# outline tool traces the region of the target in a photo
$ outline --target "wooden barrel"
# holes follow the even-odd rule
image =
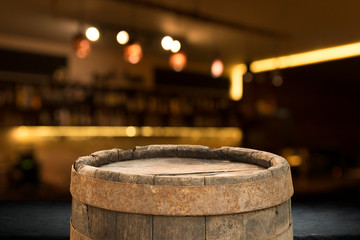
[[[71,239],[141,239],[150,240],[189,239],[194,240],[231,239],[293,239],[293,232],[290,200],[293,193],[292,181],[289,165],[284,158],[270,153],[243,148],[227,147],[212,149],[203,146],[181,145],[150,145],[129,150],[113,149],[96,152],[88,156],[77,159],[73,164],[70,189],[72,196]]]

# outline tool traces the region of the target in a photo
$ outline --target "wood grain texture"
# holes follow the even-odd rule
[[[160,240],[170,240],[168,239],[177,240],[191,239],[194,240],[205,240],[205,217],[183,217],[161,216],[154,216],[153,229],[153,239]]]
[[[155,185],[159,185],[178,186],[204,186],[205,183],[204,178],[205,177],[199,176],[155,176],[154,186]]]
[[[80,232],[76,229],[74,227],[72,223],[72,221],[70,221],[70,239],[73,240],[88,240],[92,239],[90,238],[87,236],[86,236]]]
[[[117,149],[112,149],[108,150],[103,150],[90,154],[96,159],[95,161],[95,165],[93,166],[101,166],[101,165],[113,162],[115,162],[119,161],[119,153]]]
[[[275,234],[280,234],[284,232],[291,226],[292,226],[292,222],[291,204],[291,200],[289,200],[277,206],[276,207],[276,211],[275,220],[276,224],[275,229]]]
[[[116,212],[91,206],[88,205],[88,221],[90,232],[90,238],[95,239],[116,239]]]
[[[246,214],[234,214],[230,215],[208,216],[206,218],[206,240],[220,240],[241,239],[245,239],[246,231],[244,227],[244,219],[246,216]]]
[[[75,199],[72,199],[72,217],[71,215],[72,226],[79,232],[86,236],[90,236],[90,230],[88,214],[88,206],[85,204],[80,202]]]
[[[147,239],[151,240],[174,239],[220,239],[269,239],[288,240],[292,239],[292,220],[290,199],[293,193],[290,169],[285,159],[273,154],[251,149],[227,147],[212,149],[203,146],[177,145],[152,145],[137,147],[132,150],[115,149],[99,151],[88,156],[79,158],[72,167],[71,192],[73,198],[71,239]]]
[[[180,186],[158,185],[132,184],[102,180],[92,177],[90,177],[77,173],[73,168],[71,184],[71,193],[74,198],[84,203],[106,209],[123,212],[158,215],[189,216],[213,215],[237,213],[257,210],[266,208],[280,204],[290,198],[293,192],[292,186],[288,184],[290,175],[285,175],[275,179],[270,178],[264,181],[247,182],[238,184],[210,185],[206,186]]]
[[[290,240],[288,231],[292,230],[292,220],[291,211],[289,211],[290,201],[280,204],[282,205],[256,211],[237,214],[213,216],[206,216],[206,239],[208,240],[251,239],[279,239],[278,238]]]
[[[71,235],[78,236],[73,239],[83,239],[85,237],[92,239],[152,239],[152,215],[145,215],[126,213],[117,212],[104,209],[98,208],[84,204],[74,199],[72,200],[72,214],[71,227],[77,231]]]
[[[126,213],[116,212],[116,234],[115,239],[120,240],[152,239],[153,239],[152,234],[152,228],[153,216],[149,215],[133,214]]]
[[[150,216],[150,215],[133,214],[114,212],[110,213],[106,210],[89,207],[89,213],[85,210],[78,216],[78,211],[72,215],[72,219],[73,227],[78,233],[71,234],[73,240],[82,239],[147,239],[157,240],[168,239],[221,240],[244,239],[259,239],[268,240],[272,239],[281,240],[288,240],[292,239],[292,220],[291,213],[289,210],[290,200],[280,205],[267,209],[252,212],[237,214],[213,216],[193,217]],[[79,227],[79,223],[92,224],[100,224],[89,233],[88,228],[75,227],[76,222]],[[98,221],[93,222],[93,218],[97,218],[101,219],[101,223]],[[114,227],[109,231],[104,231],[110,226]],[[82,204],[75,201],[73,204]],[[115,238],[110,238],[112,233]],[[116,218],[114,221],[114,214],[116,214]],[[86,220],[89,217],[91,221]],[[115,228],[113,223],[116,223]]]

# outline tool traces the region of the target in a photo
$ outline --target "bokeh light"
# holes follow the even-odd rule
[[[118,33],[116,38],[118,43],[122,45],[126,45],[124,44],[128,43],[129,39],[129,34],[125,31],[123,30]]]
[[[217,78],[221,76],[223,72],[224,68],[223,62],[219,59],[215,59],[212,63],[211,68],[211,73],[212,77]]]
[[[272,79],[272,83],[274,86],[279,87],[283,84],[283,77],[280,75],[275,75]]]
[[[179,52],[171,55],[169,59],[169,63],[170,65],[173,69],[174,70],[178,72],[182,71],[185,67],[187,62],[187,58],[185,54],[181,52]]]
[[[77,36],[76,36],[73,42],[73,45],[75,53],[78,58],[83,59],[87,57],[90,53],[91,49],[91,44],[89,40],[83,35],[79,35]]]
[[[230,81],[230,85],[229,94],[231,99],[235,101],[238,101],[242,99],[243,95],[243,75],[246,71],[247,70],[247,66],[244,64],[236,64],[238,65],[234,65],[231,70]]]
[[[124,52],[124,56],[125,60],[132,64],[136,64],[141,61],[142,55],[142,49],[141,45],[137,42],[134,43],[129,45],[125,47]]]
[[[130,137],[133,137],[137,135],[137,128],[133,126],[130,126],[126,128],[126,135]]]
[[[91,41],[97,41],[99,39],[100,35],[100,33],[97,28],[93,27],[89,27],[86,31],[86,37]]]
[[[173,41],[172,37],[168,36],[164,36],[166,37],[162,37],[164,38],[162,39],[161,44],[164,50],[170,50],[172,46]]]
[[[178,40],[174,40],[171,44],[171,49],[170,47],[171,52],[176,53],[181,49],[181,45],[179,41]]]

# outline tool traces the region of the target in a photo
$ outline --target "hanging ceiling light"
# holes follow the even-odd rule
[[[171,45],[171,52],[176,53],[181,49],[181,45],[179,41],[178,40],[174,40]]]
[[[89,40],[82,34],[80,34],[76,36],[73,41],[73,45],[75,53],[78,58],[83,59],[87,57],[90,53],[91,49],[91,44]]]
[[[124,49],[124,56],[125,60],[132,64],[136,64],[141,60],[142,56],[142,49],[141,45],[137,42],[135,42],[131,44],[126,46]]]
[[[166,50],[171,50],[171,52],[176,53],[181,49],[181,44],[178,40],[174,40],[173,38],[169,36],[166,36],[162,38],[161,44],[163,49]]]
[[[128,43],[129,39],[129,34],[124,30],[123,30],[118,33],[116,38],[118,43],[122,45],[126,45],[124,44]]]
[[[162,38],[161,45],[164,50],[170,50],[172,46],[173,40],[173,38],[169,36],[166,36]]]
[[[237,64],[231,69],[230,84],[229,95],[230,93],[230,98],[235,101],[239,101],[243,96],[243,75],[247,70],[247,66],[244,64]]]
[[[176,71],[178,72],[182,71],[185,67],[187,62],[187,58],[185,54],[182,52],[177,52],[179,53],[175,53],[170,56],[169,61],[170,66]]]
[[[260,60],[255,61],[251,63],[250,67],[252,72],[256,73],[275,70],[312,64],[341,59],[353,57],[360,55],[360,42],[355,42],[355,43],[337,46],[321,49],[288,55]]]
[[[224,67],[223,63],[221,59],[218,58],[216,59],[212,62],[211,69],[211,73],[212,77],[217,78],[221,76],[223,72],[224,68]]]
[[[89,27],[88,29],[87,27],[86,33],[86,37],[91,41],[97,41],[99,39],[100,35],[100,33],[98,29],[94,27]]]

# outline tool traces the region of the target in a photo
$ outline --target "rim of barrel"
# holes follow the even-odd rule
[[[135,148],[131,150],[114,149],[98,151],[86,157],[80,157],[72,167],[70,190],[72,196],[79,201],[94,206],[114,211],[156,215],[191,216],[232,214],[263,209],[278,205],[291,198],[293,191],[290,167],[285,159],[272,153],[245,148],[231,147],[226,147],[211,149],[207,147],[195,145],[150,145]],[[200,176],[196,182],[193,178],[180,178],[166,177],[158,180],[156,175],[139,175],[118,173],[101,169],[97,167],[114,162],[121,161],[154,158],[160,157],[169,158],[173,157],[211,159],[235,161],[263,165],[267,169],[247,175],[223,176]]]
[[[237,183],[250,180],[253,181],[263,180],[285,174],[289,171],[290,167],[288,163],[283,157],[264,151],[239,147],[232,147],[210,148],[206,146],[198,145],[148,145],[146,146],[136,146],[134,149],[126,150],[115,148],[108,150],[103,150],[95,152],[87,156],[80,157],[74,162],[73,166],[75,171],[88,176],[110,181],[123,181],[131,183],[153,184],[153,179],[147,175],[128,174],[134,177],[135,175],[137,180],[132,182],[133,178],[127,179],[125,174],[122,173],[123,179],[119,178],[117,173],[108,170],[97,168],[100,166],[116,162],[156,158],[192,158],[212,160],[227,160],[231,162],[239,162],[257,165],[265,168],[259,172],[238,176]],[[227,179],[234,176],[219,176],[219,178]]]

